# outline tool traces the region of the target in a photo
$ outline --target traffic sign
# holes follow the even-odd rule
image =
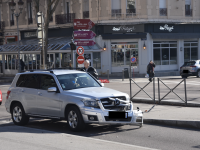
[[[97,35],[92,31],[74,31],[74,39],[91,39],[95,37]]]
[[[84,48],[81,46],[80,45],[77,49],[77,54],[79,55],[83,55],[84,53]]]
[[[78,64],[83,64],[84,62],[84,57],[82,56],[78,56],[77,59]]]
[[[136,61],[136,57],[132,57],[131,60],[132,63],[135,63]]]
[[[74,29],[91,29],[95,24],[89,19],[74,19]]]
[[[96,43],[93,41],[76,41],[74,42],[76,46],[92,46]]]

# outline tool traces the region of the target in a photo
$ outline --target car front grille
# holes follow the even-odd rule
[[[125,106],[115,106],[113,101],[108,98],[104,98],[100,100],[102,101],[101,102],[105,109],[112,110],[121,111],[125,110]],[[124,96],[121,96],[117,97],[109,97],[112,98],[118,98],[118,99],[126,101],[126,97]],[[106,106],[109,105],[111,106]]]

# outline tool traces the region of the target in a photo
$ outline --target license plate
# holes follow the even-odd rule
[[[188,73],[188,70],[183,70],[183,73]]]
[[[128,112],[119,112],[109,111],[109,116],[107,116],[111,119],[128,119]]]

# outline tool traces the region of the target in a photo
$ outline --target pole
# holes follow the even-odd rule
[[[74,64],[73,66],[73,50],[71,50],[71,66],[73,69]],[[75,66],[75,68],[76,68],[76,67]]]
[[[20,74],[21,70],[20,57],[20,53],[19,42],[19,33],[18,20],[19,14],[14,15],[16,16],[17,22],[17,33],[18,39],[17,43],[18,47],[18,71]]]
[[[185,103],[187,107],[187,94],[186,83],[186,79],[184,79],[184,83],[185,93]]]
[[[130,86],[130,98],[133,98],[132,97],[132,93],[131,80],[131,56],[129,60],[130,62],[130,70],[129,74]],[[131,100],[132,99],[130,99],[130,100]]]
[[[122,69],[122,81],[124,81],[124,69]]]
[[[43,19],[43,12],[41,12],[41,18],[42,32],[42,44],[43,58],[43,69],[47,69],[45,67],[45,55],[44,42],[44,37],[43,33],[44,29],[43,22],[42,17]]]
[[[109,70],[107,70],[107,79],[109,82]]]
[[[159,78],[157,78],[158,82],[158,98],[160,104],[160,87],[159,82]]]
[[[153,78],[153,93],[154,105],[155,103],[155,78]]]

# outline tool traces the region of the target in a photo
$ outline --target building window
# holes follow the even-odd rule
[[[184,61],[186,62],[187,61],[194,60],[198,60],[198,42],[196,41],[191,42],[193,41],[185,41],[184,44]]]
[[[32,24],[33,23],[32,14],[32,2],[30,1],[27,2],[28,14],[28,24]]]
[[[154,49],[153,54],[153,58],[156,65],[172,65],[177,64],[177,42],[154,42],[153,47]]]
[[[121,16],[121,0],[112,0],[112,9],[111,12],[112,10],[111,14],[112,12],[112,17]]]
[[[160,16],[167,16],[167,9],[166,0],[159,0]]]
[[[11,18],[10,19],[10,26],[14,26],[14,15],[10,9]]]
[[[138,43],[125,43],[127,44],[119,43],[111,43],[111,49],[112,47],[111,52],[112,66],[115,67],[126,66],[130,64],[130,58],[135,57],[136,57],[136,62],[132,63],[131,62],[131,66],[137,66],[139,61],[138,58]]]
[[[129,14],[135,14],[136,12],[135,4],[135,0],[127,0],[127,6],[126,13]]]
[[[89,0],[83,0],[83,18],[89,18]]]
[[[191,0],[185,0],[185,16],[192,16],[191,2]]]
[[[101,53],[99,52],[93,52],[93,67],[97,69],[101,69]]]

